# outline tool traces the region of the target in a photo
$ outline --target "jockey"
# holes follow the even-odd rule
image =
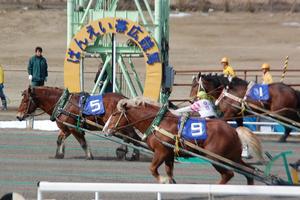
[[[197,94],[196,100],[192,105],[181,108],[176,110],[177,113],[181,114],[191,112],[191,111],[198,112],[201,118],[212,118],[217,117],[217,115],[214,109],[214,107],[207,94],[205,91],[199,91]]]
[[[223,65],[223,74],[226,76],[235,77],[236,75],[236,74],[234,70],[229,64],[229,59],[227,57],[223,57],[221,60],[221,64]]]
[[[184,126],[185,123],[189,116],[190,112],[195,111],[193,112],[198,112],[201,118],[213,118],[217,117],[217,116],[214,110],[214,107],[207,94],[205,91],[200,91],[197,93],[196,100],[192,105],[181,108],[174,111],[172,112],[177,115],[182,115],[180,126],[178,132],[179,137],[181,136]]]
[[[273,82],[272,77],[272,76],[269,71],[270,71],[270,65],[267,63],[263,63],[265,64],[262,64],[261,68],[263,72],[262,81],[263,84],[271,84]]]

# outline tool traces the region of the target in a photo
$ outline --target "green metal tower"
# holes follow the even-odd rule
[[[81,30],[86,25],[95,20],[109,17],[127,19],[137,23],[145,28],[155,40],[160,52],[160,57],[163,68],[163,82],[162,89],[163,93],[171,88],[172,84],[172,70],[169,66],[168,46],[169,40],[169,14],[170,0],[81,0],[67,0],[67,7],[68,20],[67,29],[67,36],[68,46],[75,34]],[[114,34],[110,34],[103,36],[99,36],[93,43],[88,45],[84,52],[80,57],[80,85],[81,91],[84,87],[84,60],[88,58],[97,58],[102,60],[103,66],[96,83],[93,88],[90,94],[103,93],[109,84],[109,82],[113,83],[113,90],[121,93],[128,97],[134,97],[143,94],[143,85],[137,72],[134,60],[144,56],[142,49],[135,45],[130,40],[124,41],[119,40]],[[132,10],[120,10],[121,4],[127,6],[132,7]]]

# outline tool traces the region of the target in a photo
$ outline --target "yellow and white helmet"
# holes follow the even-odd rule
[[[197,97],[201,99],[207,99],[208,97],[207,93],[204,91],[200,91],[197,93]]]
[[[229,59],[227,57],[223,57],[221,60],[221,63],[229,63]]]
[[[261,67],[261,69],[270,69],[270,65],[267,63],[263,63]]]

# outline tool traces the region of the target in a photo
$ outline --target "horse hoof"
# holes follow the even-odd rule
[[[159,183],[164,184],[168,184],[170,182],[168,178],[168,177],[161,176],[159,179]]]
[[[116,151],[116,155],[118,160],[123,160],[126,156],[127,151],[123,150],[125,149],[117,148]]]
[[[284,135],[280,137],[279,142],[284,143],[286,142],[287,138],[288,137],[285,137]]]
[[[169,183],[172,184],[176,184],[175,178],[174,180],[173,178],[169,180]]]
[[[92,156],[90,157],[85,158],[88,160],[94,160],[94,157]]]
[[[139,161],[140,159],[140,153],[138,152],[134,152],[132,155],[131,160],[134,161]]]
[[[55,157],[57,159],[63,159],[64,158],[64,154],[56,154]]]

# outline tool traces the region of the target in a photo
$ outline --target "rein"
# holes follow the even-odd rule
[[[131,127],[136,124],[152,118],[155,118],[157,114],[149,116],[141,119],[131,123],[130,124],[128,118],[126,114],[126,111],[118,111],[114,113],[110,116],[112,116],[116,114],[121,113],[121,114],[118,119],[117,123],[116,123],[114,128],[113,129],[112,135],[113,134],[114,134],[120,130],[124,129],[128,127]],[[122,126],[118,127],[118,125],[123,116],[124,116],[129,124]],[[108,121],[109,123],[109,120]]]
[[[46,111],[42,111],[41,113],[35,114],[30,113],[32,114],[28,114],[31,104],[35,105],[37,108],[37,106],[34,100],[33,99],[33,98],[30,94],[29,96],[29,103],[27,107],[25,116],[28,117],[32,117],[39,116],[45,113],[50,110],[52,109],[50,107],[50,109]]]

